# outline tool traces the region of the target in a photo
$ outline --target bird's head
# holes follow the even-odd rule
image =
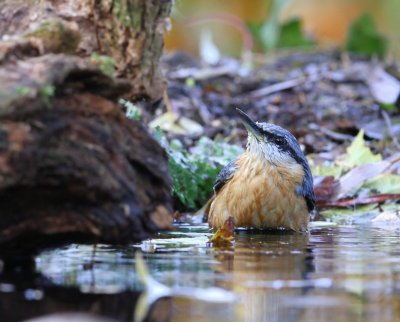
[[[306,159],[295,137],[288,131],[279,126],[273,124],[261,122],[255,122],[245,113],[239,109],[236,109],[239,114],[241,120],[248,132],[247,151],[260,157],[274,165],[289,167],[299,164],[303,166],[308,166]]]

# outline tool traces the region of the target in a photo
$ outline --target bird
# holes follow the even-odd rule
[[[299,232],[308,232],[308,225],[311,211],[315,208],[315,197],[313,187],[313,179],[309,164],[296,139],[290,132],[279,126],[264,122],[255,122],[243,111],[237,108],[238,115],[247,130],[248,134],[246,149],[243,153],[226,165],[217,176],[213,189],[214,193],[205,209],[205,214],[208,219],[208,223],[211,228],[221,228],[228,218],[233,217],[235,226],[260,229],[284,229]]]

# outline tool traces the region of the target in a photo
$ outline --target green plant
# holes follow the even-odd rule
[[[223,142],[215,142],[206,137],[202,137],[190,151],[187,151],[177,139],[168,144],[162,134],[161,130],[158,128],[155,135],[156,139],[166,148],[168,155],[168,161],[170,174],[172,178],[172,194],[177,197],[184,207],[188,209],[195,209],[201,207],[212,194],[212,190],[216,177],[222,168],[226,164],[242,152],[242,148]]]
[[[279,17],[282,11],[291,0],[274,0],[265,21],[261,23],[250,22],[247,24],[250,31],[255,39],[266,52],[277,48],[296,47],[307,47],[315,44],[314,41],[307,39],[304,35],[302,27],[302,21],[298,18],[294,18],[282,23],[279,22]]]
[[[383,36],[378,33],[376,26],[370,14],[366,13],[353,22],[350,26],[348,32],[346,44],[346,49],[350,52],[352,52],[370,57],[375,55],[381,58],[385,57],[388,47],[388,40]]]
[[[277,48],[298,47],[304,47],[311,46],[315,44],[315,42],[305,37],[303,32],[302,25],[302,21],[298,18],[294,18],[284,23],[280,27],[280,33],[277,44]]]
[[[126,108],[126,116],[130,119],[136,120],[140,120],[142,116],[141,110],[134,104],[133,103],[129,101],[124,99],[120,99],[119,101],[119,105],[120,104]]]

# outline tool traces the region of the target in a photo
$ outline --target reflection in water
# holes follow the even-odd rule
[[[307,278],[307,273],[312,271],[312,262],[309,257],[310,253],[307,249],[308,235],[286,232],[264,232],[252,233],[241,231],[236,237],[235,247],[230,251],[217,253],[216,257],[221,264],[215,269],[224,274],[231,274],[231,279],[223,287],[229,287],[242,296],[243,303],[238,313],[238,320],[251,322],[262,321],[297,321],[299,317],[299,312],[288,309],[287,303],[293,296],[300,296],[306,291],[306,287],[288,287],[284,285],[288,281],[301,281]]]
[[[313,228],[309,235],[290,233],[238,231],[233,247],[218,248],[208,245],[207,226],[194,227],[183,225],[175,232],[163,235],[149,243],[118,248],[105,246],[74,245],[44,252],[36,260],[37,275],[12,278],[3,274],[0,278],[0,321],[11,321],[56,311],[81,310],[100,313],[124,321],[132,321],[138,296],[143,291],[143,286],[135,271],[134,253],[138,249],[145,251],[144,256],[152,277],[172,290],[172,298],[162,300],[162,310],[150,310],[150,321],[249,321],[393,321],[400,320],[400,240],[398,231],[385,231],[367,227]],[[239,300],[222,299],[224,292],[209,292],[213,286],[236,294]],[[37,298],[27,298],[27,294],[41,296]],[[161,303],[155,299],[154,304]]]

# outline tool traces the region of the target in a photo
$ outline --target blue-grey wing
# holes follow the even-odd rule
[[[225,183],[231,179],[234,173],[238,168],[238,166],[236,163],[237,159],[234,159],[225,166],[220,172],[217,176],[215,183],[213,188],[214,188],[215,193],[216,193],[223,187]]]
[[[307,205],[309,211],[312,211],[315,207],[315,196],[313,186],[313,179],[310,168],[309,168],[308,164],[307,163],[305,167],[304,166],[305,174],[303,181],[301,185],[297,187],[297,193],[305,198]]]

